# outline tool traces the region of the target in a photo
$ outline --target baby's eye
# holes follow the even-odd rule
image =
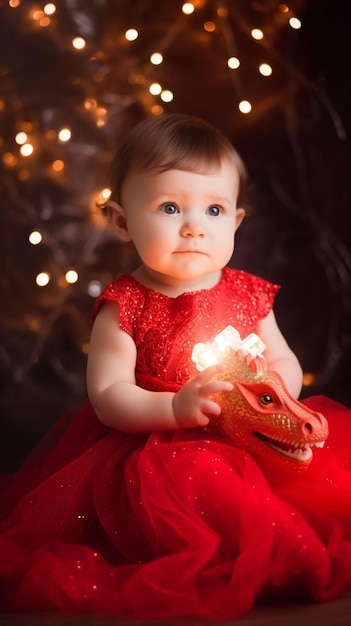
[[[177,206],[171,203],[165,203],[160,207],[160,211],[165,213],[171,215],[175,214],[179,212]]]
[[[221,209],[217,206],[211,206],[207,209],[206,213],[211,216],[216,216],[220,215],[221,211]]]

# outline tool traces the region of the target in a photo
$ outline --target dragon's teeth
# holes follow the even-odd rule
[[[325,444],[325,441],[319,441],[321,442],[316,442],[310,445],[313,445],[318,448],[323,448]]]

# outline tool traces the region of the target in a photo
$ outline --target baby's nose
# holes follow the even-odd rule
[[[182,225],[181,232],[182,237],[201,237],[205,236],[205,230],[204,226],[200,220],[193,219],[189,219]]]

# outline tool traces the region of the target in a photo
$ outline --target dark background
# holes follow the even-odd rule
[[[301,361],[306,376],[303,397],[320,392],[351,406],[351,247],[350,123],[351,113],[349,2],[338,0],[294,0],[287,4],[288,12],[277,0],[199,0],[191,17],[181,13],[182,2],[158,0],[62,0],[49,20],[35,13],[33,2],[0,2],[0,113],[1,181],[0,238],[1,251],[0,364],[0,447],[1,469],[12,470],[65,410],[85,397],[85,365],[89,341],[92,281],[99,288],[121,273],[131,271],[137,262],[132,248],[123,248],[108,230],[95,204],[105,184],[109,161],[120,138],[141,118],[162,112],[180,112],[198,115],[221,129],[231,140],[245,160],[251,177],[250,194],[251,213],[238,233],[235,255],[231,264],[283,285],[275,305],[280,326]],[[35,149],[30,157],[22,157],[14,135],[25,129]],[[169,104],[147,91],[154,80],[175,94]],[[261,60],[272,64],[273,76],[264,79],[256,69]],[[34,277],[44,270],[52,275],[48,286],[38,288]],[[162,51],[165,61],[158,67],[150,65],[149,56],[153,51]],[[252,112],[245,116],[236,108],[242,98],[252,101]],[[235,53],[242,60],[239,70],[228,70],[226,60]],[[84,50],[74,50],[70,41],[79,34],[88,42]],[[38,246],[29,245],[28,234],[38,229],[44,237]],[[132,26],[139,30],[138,40],[127,43],[123,33]],[[79,281],[69,286],[64,277],[68,268],[78,271]],[[250,29],[259,26],[266,35],[261,43],[251,39]],[[69,142],[60,142],[57,131],[68,126],[72,134]],[[296,13],[303,27],[294,31],[286,20]],[[59,159],[64,163],[63,171],[55,172],[51,165]],[[203,28],[208,20],[216,25],[212,33]]]

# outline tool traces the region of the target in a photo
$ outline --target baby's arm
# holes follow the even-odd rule
[[[302,369],[296,356],[288,345],[277,324],[273,311],[271,311],[266,318],[260,320],[257,326],[257,333],[268,348],[263,353],[268,365],[268,369],[277,371],[281,375],[293,397],[298,398],[302,387]]]
[[[209,397],[215,392],[232,390],[232,384],[223,381],[211,380],[214,375],[222,371],[223,365],[213,366],[204,370],[185,384],[179,392],[153,392],[142,389],[136,385],[135,370],[137,353],[133,339],[118,326],[118,307],[116,303],[106,303],[97,316],[92,331],[87,372],[88,395],[99,419],[106,425],[126,432],[137,433],[201,426],[208,424],[208,415],[219,415],[220,407]]]

